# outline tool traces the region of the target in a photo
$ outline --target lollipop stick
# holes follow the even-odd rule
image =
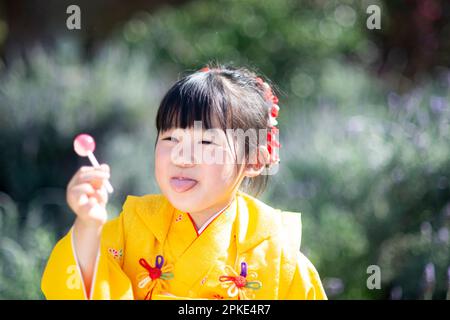
[[[88,157],[91,163],[94,167],[99,168],[100,166],[97,160],[92,152],[88,152]],[[110,180],[106,180],[106,181],[105,185],[108,192],[111,193],[113,192],[113,188],[109,181]]]
[[[88,157],[92,165],[97,168],[101,166],[100,165],[92,152],[88,152]]]

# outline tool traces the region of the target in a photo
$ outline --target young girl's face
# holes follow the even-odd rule
[[[236,162],[236,153],[241,151],[235,149],[234,144],[230,144],[225,132],[219,129],[211,130],[205,130],[192,127],[184,129],[177,128],[168,130],[159,134],[155,152],[155,177],[162,192],[175,208],[181,211],[192,213],[202,213],[209,214],[217,212],[228,204],[234,196],[244,176],[243,171],[244,166],[239,166]]]

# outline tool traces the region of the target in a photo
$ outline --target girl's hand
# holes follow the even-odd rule
[[[66,199],[69,207],[74,211],[81,223],[92,226],[101,226],[106,222],[107,218],[106,206],[108,199],[108,194],[105,186],[105,182],[110,176],[110,170],[108,164],[102,164],[100,168],[96,168],[92,166],[83,166],[77,171],[68,184],[66,192]]]

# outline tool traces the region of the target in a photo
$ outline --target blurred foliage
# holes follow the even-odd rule
[[[272,197],[280,200],[285,206],[289,198],[292,208],[302,208],[305,229],[304,244],[324,275],[340,277],[345,274],[346,298],[386,298],[390,296],[390,287],[403,288],[403,298],[422,298],[423,270],[429,261],[436,266],[436,286],[435,298],[444,298],[448,287],[447,269],[450,263],[450,248],[448,234],[450,223],[449,183],[448,178],[450,163],[447,145],[449,141],[449,73],[440,81],[430,82],[405,95],[388,92],[357,68],[336,64],[326,66],[321,75],[315,77],[319,83],[331,82],[335,76],[357,77],[358,81],[346,81],[346,88],[342,87],[339,94],[347,99],[339,101],[334,87],[321,86],[321,103],[316,104],[316,112],[307,115],[301,112],[296,116],[297,126],[287,126],[284,131],[286,164],[277,180]],[[380,265],[384,290],[369,292],[365,286],[366,270],[370,264]],[[363,87],[376,90],[378,99],[365,99],[361,97],[352,97],[352,92],[364,92]]]
[[[433,298],[444,299],[448,289],[450,202],[449,100],[450,70],[444,67],[436,69],[435,76],[421,79],[411,91],[398,94],[368,71],[378,61],[380,52],[365,30],[365,3],[358,1],[235,1],[193,1],[176,8],[167,6],[155,13],[140,12],[114,34],[90,61],[83,60],[79,44],[62,40],[57,50],[34,49],[25,59],[18,59],[0,75],[0,149],[0,183],[2,211],[0,229],[0,298],[40,298],[39,281],[47,258],[56,240],[66,233],[74,218],[65,204],[65,186],[77,168],[88,162],[73,154],[72,139],[79,132],[90,132],[97,140],[99,161],[110,163],[115,191],[108,209],[112,216],[118,214],[126,195],[159,192],[153,176],[154,119],[159,100],[172,83],[184,72],[196,70],[212,59],[250,67],[274,81],[280,98],[281,168],[262,199],[274,207],[302,212],[303,234],[302,249],[318,269],[330,298],[339,299],[361,298],[366,299],[407,298],[420,299],[431,290]],[[369,290],[366,285],[368,265],[381,267],[382,290]]]
[[[43,215],[42,208],[38,208],[35,203],[30,208],[29,214],[26,223],[22,226],[19,225],[18,216],[18,208],[12,199],[7,195],[0,192],[0,230],[1,234],[0,243],[0,298],[5,299],[35,299],[44,298],[39,287],[41,275],[40,271],[44,268],[50,248],[55,244],[55,233],[53,232],[55,228],[39,221]]]

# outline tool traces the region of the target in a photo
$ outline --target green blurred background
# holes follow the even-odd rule
[[[155,114],[161,98],[176,79],[213,61],[250,67],[275,82],[280,100],[281,167],[260,199],[275,207],[302,213],[303,227],[302,249],[318,269],[330,299],[449,299],[450,269],[450,101],[450,2],[435,0],[386,1],[320,0],[121,1],[117,0],[77,1],[24,1],[0,0],[0,299],[42,299],[40,280],[47,258],[56,241],[68,231],[75,217],[65,203],[65,187],[76,170],[89,162],[77,156],[72,149],[73,137],[85,131],[96,137],[98,161],[110,164],[115,191],[108,205],[110,217],[117,216],[127,194],[140,195],[159,192],[153,173],[153,149],[155,138]],[[81,9],[81,30],[68,30],[66,7],[76,3]],[[368,30],[366,8],[373,3],[381,8],[381,30]],[[379,265],[381,272],[381,289],[368,290],[367,283],[369,265]]]

